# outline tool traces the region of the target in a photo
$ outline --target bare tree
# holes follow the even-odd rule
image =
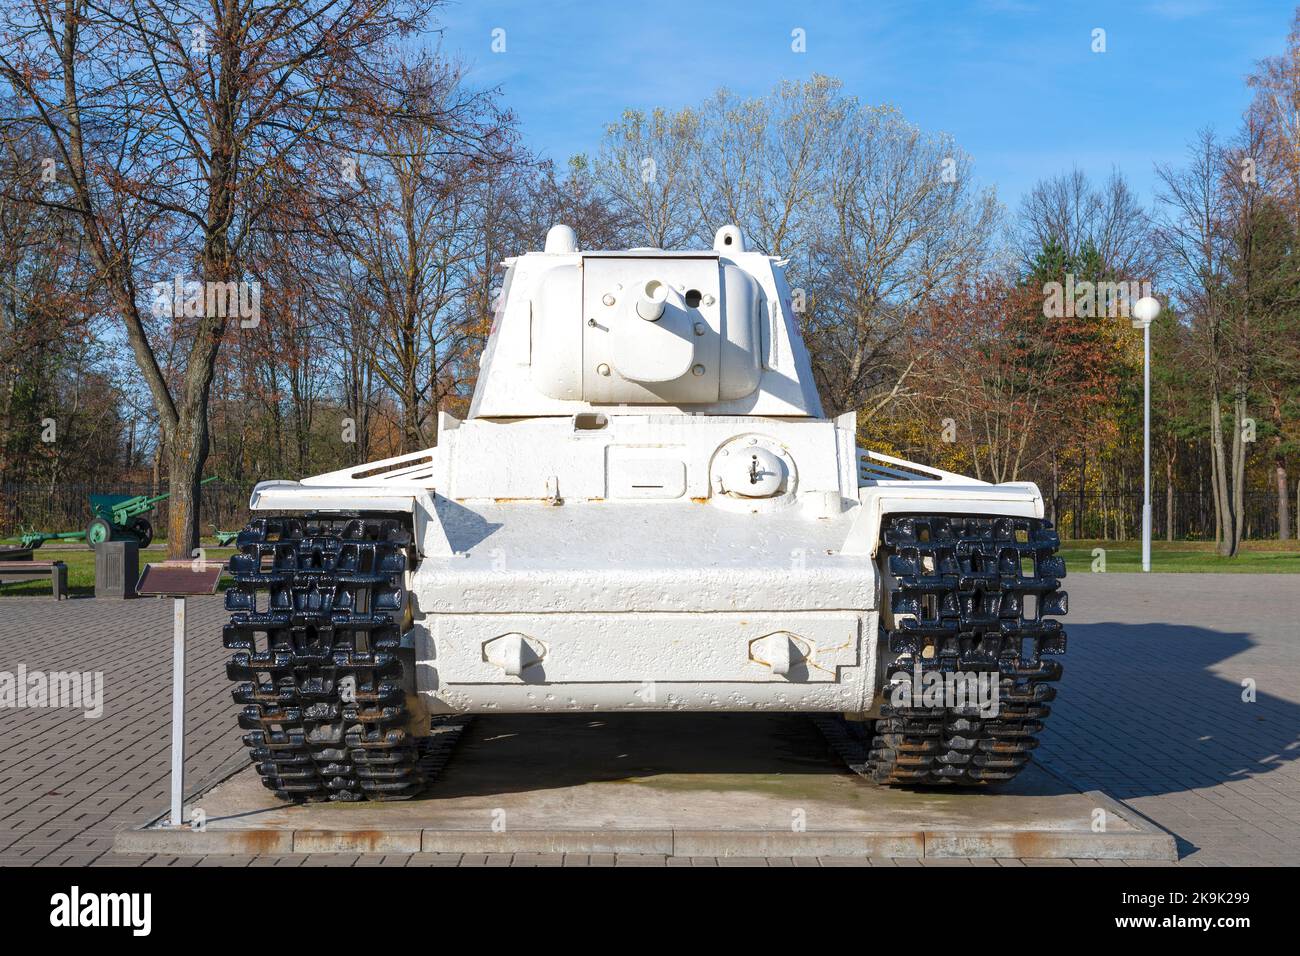
[[[1241,341],[1228,299],[1233,211],[1229,186],[1233,171],[1226,165],[1224,148],[1213,132],[1206,130],[1190,146],[1187,167],[1157,166],[1161,212],[1155,234],[1175,282],[1179,301],[1193,319],[1195,338],[1208,382],[1211,474],[1218,529],[1218,553],[1235,557],[1241,541],[1245,446],[1242,439],[1246,415],[1247,382],[1237,351]],[[1225,401],[1232,406],[1232,436],[1223,433],[1223,409]]]
[[[699,110],[700,124],[692,189],[705,239],[711,238],[707,231],[729,221],[739,225],[751,246],[771,255],[805,255],[817,232],[820,203],[828,195],[828,178],[834,157],[826,145],[839,139],[839,132],[855,111],[856,103],[842,95],[842,82],[816,74],[806,82],[790,81],[779,84],[768,97],[739,101],[728,90],[720,90]]]
[[[627,110],[619,123],[609,125],[595,165],[596,175],[612,202],[625,216],[634,242],[667,249],[681,248],[701,232],[697,203],[692,202],[697,165],[699,118],[695,111],[688,109],[672,112],[657,108],[648,114],[637,110]]]
[[[393,90],[382,121],[368,130],[368,160],[358,168],[359,191],[333,232],[334,241],[364,272],[364,292],[378,319],[379,335],[373,372],[399,400],[402,451],[411,453],[436,441],[436,410],[459,388],[458,369],[471,340],[475,290],[473,284],[479,237],[483,234],[482,191],[493,170],[514,160],[511,121],[489,93],[466,91],[459,66],[425,59],[401,66],[401,85]],[[422,120],[432,102],[447,118],[436,127]]]
[[[1096,188],[1081,170],[1075,169],[1068,173],[1039,181],[1022,200],[1019,217],[1020,229],[1020,249],[1023,265],[1030,266],[1046,246],[1057,246],[1073,261],[1082,257],[1087,249],[1095,252],[1105,273],[1114,278],[1130,279],[1150,274],[1154,265],[1148,215],[1120,172],[1115,169],[1101,188]]]
[[[822,393],[833,412],[864,407],[869,417],[902,394],[918,354],[914,328],[931,297],[981,268],[988,258],[988,245],[999,211],[992,193],[975,191],[969,173],[969,160],[947,136],[928,136],[888,108],[858,109],[836,132],[836,138],[824,145],[835,159],[829,173],[823,226],[813,251],[820,269],[811,280],[809,331],[821,358],[817,370]]]
[[[216,360],[232,317],[207,302],[198,315],[151,323],[145,290],[169,276],[159,270],[169,249],[207,291],[247,279],[240,263],[247,242],[272,211],[300,202],[307,217],[322,171],[336,167],[348,118],[390,85],[385,54],[390,43],[424,22],[432,0],[215,0],[193,5],[155,0],[23,0],[5,11],[0,22],[0,73],[30,109],[3,120],[6,136],[41,128],[50,139],[64,190],[46,201],[75,215],[100,278],[108,291],[158,413],[169,464],[169,552],[181,557],[198,543],[198,485],[209,451],[208,407]],[[177,367],[166,369],[160,361],[159,332],[187,343]]]
[[[582,249],[610,249],[628,246],[643,240],[636,238],[627,211],[616,208],[603,191],[587,155],[579,154],[570,158],[562,174],[549,162],[517,164],[504,170],[493,195],[496,199],[495,214],[489,217],[501,237],[498,246],[512,249],[512,254],[543,247],[546,232],[551,225],[562,223],[573,226]]]
[[[1240,157],[1252,163],[1256,171],[1268,169],[1267,188],[1285,212],[1294,233],[1300,234],[1300,6],[1295,13],[1284,54],[1262,60],[1247,81],[1255,91],[1248,118],[1259,134],[1252,146],[1255,154]],[[1290,538],[1291,518],[1287,456],[1295,451],[1297,442],[1287,438],[1287,404],[1296,402],[1300,386],[1300,345],[1297,341],[1297,303],[1283,298],[1263,320],[1271,327],[1273,348],[1268,351],[1263,371],[1273,433],[1271,438],[1280,540]],[[1297,484],[1297,515],[1300,521],[1300,483]]]

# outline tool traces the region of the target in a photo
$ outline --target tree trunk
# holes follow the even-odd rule
[[[1116,494],[1115,525],[1116,539],[1122,542],[1127,541],[1127,532],[1130,515],[1130,504],[1131,500],[1128,493],[1128,484],[1123,473],[1117,476],[1119,480]]]
[[[1247,407],[1244,388],[1239,387],[1234,398],[1234,420],[1235,430],[1232,448],[1233,452],[1231,494],[1233,524],[1232,557],[1237,554],[1244,536],[1244,494],[1246,445],[1244,435]]]
[[[1289,505],[1289,485],[1285,455],[1282,449],[1282,435],[1283,425],[1280,396],[1274,395],[1272,402],[1272,416],[1275,432],[1273,439],[1274,451],[1274,467],[1277,498],[1278,540],[1289,540],[1291,536]]]
[[[201,541],[200,484],[209,451],[209,404],[217,357],[226,333],[226,318],[219,310],[205,309],[194,328],[194,338],[189,350],[173,434],[170,438],[170,490],[168,525],[168,558],[177,559],[193,556]],[[225,42],[220,45],[221,78],[209,133],[210,157],[206,180],[205,236],[201,257],[202,280],[206,289],[235,278],[235,259],[229,239],[236,208],[235,186],[238,174],[235,145],[237,121],[236,84],[233,80],[239,73],[239,52],[236,43]],[[218,30],[228,40],[236,35],[235,8],[231,6]]]
[[[1059,531],[1059,460],[1054,452],[1052,462],[1052,480],[1051,513],[1050,517],[1053,524]]]
[[[421,439],[419,419],[419,400],[414,381],[414,373],[409,377],[407,392],[403,400],[402,454],[408,454],[417,451],[424,447]]]
[[[1175,453],[1171,450],[1166,454],[1166,482],[1165,505],[1165,539],[1171,543],[1174,539],[1174,475],[1173,458]]]
[[[155,496],[159,493],[160,479],[160,470],[161,462],[164,452],[164,446],[162,437],[160,432],[154,452],[152,465],[151,486],[151,496]]]
[[[1222,425],[1220,393],[1217,384],[1211,385],[1210,418],[1210,435],[1216,521],[1216,552],[1221,556],[1234,556],[1236,551],[1235,532],[1236,523],[1232,511],[1232,499],[1229,493],[1229,474]]]
[[[1080,457],[1078,500],[1074,538],[1079,540],[1083,535],[1083,521],[1085,498],[1086,454]]]
[[[199,546],[200,530],[200,483],[208,449],[206,402],[197,414],[188,407],[182,411],[181,421],[168,443],[169,483],[168,514],[168,559],[190,559]]]

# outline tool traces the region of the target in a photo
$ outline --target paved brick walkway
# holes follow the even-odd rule
[[[1178,836],[1182,865],[1274,863],[1300,865],[1300,587],[1293,576],[1111,574],[1071,578],[1070,650],[1060,695],[1038,758],[1081,787],[1106,791]],[[862,865],[859,859],[710,859],[625,856],[414,856],[164,857],[120,856],[111,852],[113,834],[161,813],[167,801],[171,602],[0,598],[0,669],[103,671],[105,716],[92,721],[71,710],[0,708],[0,865],[628,865]],[[188,675],[187,775],[195,790],[245,763],[223,667],[227,653],[220,646],[221,598],[191,600],[191,644]],[[1123,861],[929,860],[923,865],[1124,865]],[[1255,702],[1242,701],[1245,680],[1254,681]],[[871,860],[871,865],[922,865],[919,861]]]
[[[1300,864],[1300,579],[1292,575],[1079,574],[1068,581],[1072,612],[1066,619],[1070,642],[1059,696],[1038,754],[1045,764],[1084,789],[1101,789],[1178,836],[1180,856],[1186,864]],[[1253,682],[1255,702],[1245,702],[1243,682]]]

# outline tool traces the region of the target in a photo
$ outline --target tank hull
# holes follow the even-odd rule
[[[870,465],[885,471],[866,475],[852,413],[839,419],[677,415],[540,418],[516,421],[444,419],[439,446],[421,452],[297,482],[260,485],[252,509],[362,515],[403,514],[413,536],[405,581],[408,603],[402,642],[414,672],[405,679],[430,713],[541,712],[617,709],[871,713],[880,704],[881,567],[876,555],[884,516],[902,511],[1042,516],[1042,499],[1032,485],[991,485],[885,458]],[[758,449],[783,470],[779,493],[762,499],[731,493]]]
[[[457,504],[459,521],[449,523],[454,556],[424,558],[410,578],[413,626],[407,636],[415,656],[417,688],[433,712],[543,712],[617,709],[741,711],[756,710],[856,712],[870,708],[875,689],[877,576],[870,556],[843,556],[838,550],[853,521],[849,514],[813,520],[795,510],[779,514],[728,512],[703,504],[623,504],[604,502],[550,506],[536,502]],[[459,536],[473,527],[484,535],[475,543]]]

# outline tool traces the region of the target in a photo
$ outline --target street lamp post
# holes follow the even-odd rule
[[[1150,325],[1160,312],[1160,304],[1155,298],[1147,296],[1138,300],[1133,307],[1133,327],[1142,327],[1144,338],[1144,372],[1143,467],[1142,553],[1142,572],[1150,572],[1151,518],[1150,461]]]

